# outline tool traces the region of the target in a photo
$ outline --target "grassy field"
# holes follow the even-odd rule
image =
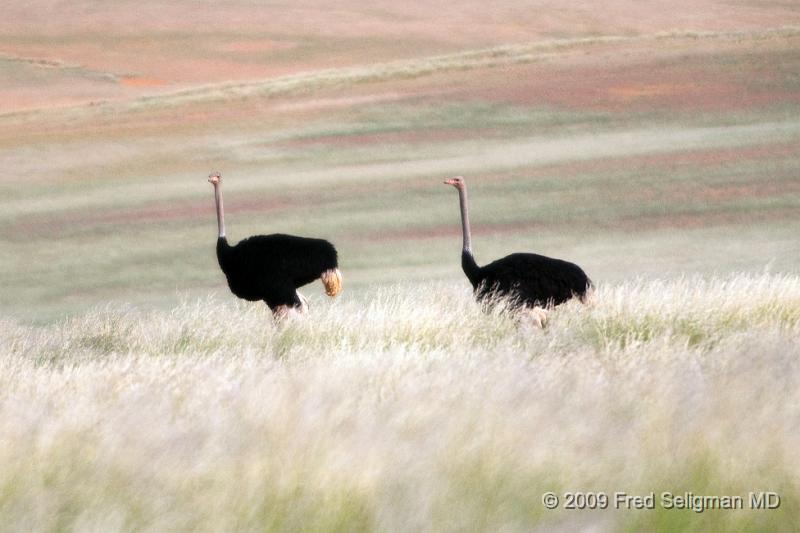
[[[314,318],[274,327],[267,309],[213,299],[186,302],[168,311],[105,308],[46,327],[2,323],[0,432],[5,438],[0,457],[0,530],[204,531],[410,531],[544,531],[581,529],[671,531],[791,531],[798,520],[800,407],[800,280],[797,276],[741,275],[722,278],[631,282],[601,289],[595,308],[571,304],[554,312],[547,330],[532,329],[504,315],[481,313],[462,284],[438,283],[393,286],[374,291],[368,301],[311,301]],[[742,510],[699,509],[607,510],[545,510],[540,497],[546,492],[651,493],[743,496],[748,503]],[[775,491],[783,502],[777,510],[749,510],[750,491]]]
[[[422,2],[315,2],[301,6],[243,1],[62,3],[38,0],[3,7],[0,40],[0,354],[0,530],[487,530],[789,530],[798,520],[798,327],[800,312],[800,15],[790,2],[674,1],[669,9],[621,0],[522,3],[461,0],[434,8]],[[310,319],[275,328],[264,306],[235,301],[216,262],[213,192],[205,176],[222,171],[229,239],[278,232],[324,237],[337,244],[345,283],[342,295],[329,302],[318,283],[302,290],[312,303]],[[537,252],[580,263],[598,286],[598,306],[559,308],[544,332],[480,310],[471,301],[459,262],[460,236],[457,195],[441,180],[458,173],[469,181],[475,254],[480,264],[517,250]],[[573,491],[742,495],[759,490],[779,492],[783,505],[776,511],[547,511],[541,493]]]

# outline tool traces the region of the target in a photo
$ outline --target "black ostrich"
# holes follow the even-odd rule
[[[481,267],[477,265],[472,253],[470,227],[469,223],[467,190],[464,178],[459,176],[445,180],[445,184],[454,186],[459,192],[463,239],[462,260],[462,268],[473,287],[477,299],[481,302],[491,304],[496,296],[508,298],[512,309],[535,310],[534,317],[541,327],[546,317],[542,308],[551,308],[577,296],[583,303],[588,303],[593,293],[593,284],[581,268],[573,263],[532,253],[514,253]]]
[[[214,187],[219,234],[216,247],[218,261],[233,294],[240,298],[250,301],[264,300],[278,320],[286,316],[293,310],[302,313],[307,312],[307,302],[296,290],[320,277],[328,296],[336,296],[342,289],[342,277],[338,268],[336,248],[326,240],[281,234],[257,235],[249,237],[232,246],[228,244],[225,233],[220,173],[212,173],[207,179]]]

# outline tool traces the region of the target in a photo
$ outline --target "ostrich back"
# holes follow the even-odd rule
[[[265,300],[270,306],[283,303],[287,299],[294,301],[296,289],[317,279],[324,271],[338,267],[337,252],[331,243],[322,239],[308,238],[282,234],[250,236],[231,247],[224,237],[217,240],[217,255],[220,266],[226,276],[230,289],[236,296],[250,301]]]
[[[564,302],[575,296],[583,297],[592,282],[580,267],[570,262],[530,253],[514,253],[479,268],[478,275],[470,279],[480,300],[492,295],[510,297],[525,306],[553,306]]]

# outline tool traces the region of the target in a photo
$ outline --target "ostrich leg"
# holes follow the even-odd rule
[[[291,302],[278,304],[271,307],[273,313],[273,317],[276,322],[281,322],[288,319],[298,317],[305,316],[308,311],[308,302],[305,297],[295,290]]]
[[[543,329],[547,326],[548,315],[546,310],[541,307],[537,306],[535,307],[527,307],[523,308],[518,311],[518,318],[520,323],[525,323],[536,328]]]
[[[295,308],[297,312],[304,315],[308,312],[309,308],[308,301],[300,292],[296,292],[297,297],[300,302],[300,306]]]

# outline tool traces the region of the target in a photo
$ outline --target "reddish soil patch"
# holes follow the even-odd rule
[[[446,237],[461,238],[462,231],[459,224],[443,224],[435,227],[413,228],[390,231],[381,231],[364,236],[361,240],[368,242],[384,242],[398,240],[420,240]],[[523,223],[482,223],[471,229],[472,236],[480,236],[509,233],[526,230],[540,230],[546,228],[543,224],[528,222]]]
[[[605,0],[600,8],[591,0],[545,0],[537,2],[533,8],[528,4],[513,2],[494,3],[489,10],[484,0],[462,0],[432,4],[418,0],[399,2],[392,0],[374,0],[368,4],[351,0],[320,0],[311,5],[287,3],[270,3],[236,0],[198,4],[189,0],[176,0],[169,2],[129,2],[109,3],[101,8],[47,0],[31,0],[4,5],[4,15],[0,20],[0,33],[31,35],[95,34],[104,31],[116,36],[143,35],[221,34],[302,35],[362,39],[388,35],[406,45],[422,38],[456,43],[462,45],[517,41],[558,36],[649,33],[677,28],[713,31],[790,25],[797,20],[796,6],[791,1],[771,3],[768,9],[758,2],[731,2],[723,0],[673,0],[666,10],[662,4],[624,0]]]
[[[778,209],[743,211],[723,211],[698,214],[692,213],[680,213],[645,217],[641,216],[621,217],[613,221],[600,223],[597,227],[602,228],[632,230],[636,231],[658,229],[688,229],[730,225],[776,222],[783,220],[796,220],[800,213],[800,208],[782,208]]]
[[[472,228],[472,236],[487,236],[529,232],[533,233],[551,230],[585,230],[588,226],[595,230],[639,231],[670,229],[694,229],[718,226],[732,226],[744,224],[778,222],[784,220],[796,220],[800,214],[800,208],[782,208],[777,209],[742,211],[724,211],[697,213],[679,213],[660,215],[650,215],[622,216],[601,221],[578,219],[561,222],[556,225],[539,222],[495,223],[482,223]],[[458,224],[434,227],[405,229],[372,233],[359,239],[365,242],[384,242],[449,238],[460,240],[461,230]]]
[[[228,52],[261,53],[295,48],[298,43],[284,41],[264,40],[252,40],[250,41],[237,41],[231,42],[219,47],[220,50]]]
[[[558,108],[617,112],[622,111],[645,112],[655,110],[694,111],[724,111],[774,105],[780,102],[800,103],[800,92],[785,83],[786,71],[800,68],[800,54],[704,43],[703,48],[692,47],[692,42],[682,42],[663,50],[657,48],[659,42],[648,44],[632,44],[621,49],[607,46],[596,46],[578,53],[560,55],[555,64],[546,62],[528,65],[516,65],[488,71],[478,80],[471,80],[454,92],[456,98],[496,101],[525,106],[550,106]]]
[[[161,87],[167,85],[167,82],[161,79],[153,78],[148,78],[129,76],[120,78],[120,85],[131,87]]]
[[[670,197],[681,200],[707,201],[711,203],[719,203],[744,198],[760,198],[777,197],[785,195],[792,195],[800,193],[800,181],[772,183],[762,183],[747,185],[728,185],[712,186],[688,188],[670,191]]]
[[[338,147],[353,146],[361,146],[387,144],[405,144],[442,142],[469,139],[475,133],[471,131],[460,129],[438,129],[434,130],[423,130],[388,132],[381,132],[353,135],[339,135],[316,137],[304,139],[296,139],[280,142],[278,146],[294,147],[313,146],[321,145]]]
[[[789,195],[800,194],[800,182],[783,182],[761,182],[754,184],[691,185],[681,184],[670,184],[669,188],[639,187],[625,193],[624,198],[630,202],[656,202],[660,204],[677,205],[702,203],[710,205],[718,204],[720,205],[741,199],[754,198],[778,198]]]
[[[213,199],[206,200],[178,201],[168,203],[102,211],[71,211],[55,215],[47,215],[27,217],[23,221],[12,225],[3,231],[4,236],[17,241],[35,237],[46,237],[53,238],[85,228],[95,228],[99,226],[127,226],[146,225],[167,222],[204,219],[214,220]],[[226,210],[237,214],[275,212],[280,212],[295,208],[298,204],[297,200],[286,197],[265,199],[226,199]],[[303,204],[308,205],[315,200],[304,195]]]
[[[653,169],[677,170],[683,168],[705,168],[723,166],[727,164],[739,164],[746,161],[793,159],[800,153],[800,143],[791,143],[763,145],[669,153],[620,158],[599,159],[586,161],[581,161],[537,167],[530,170],[530,175],[536,177],[547,177],[557,174],[563,176],[576,176],[588,174],[600,174],[622,170]]]

